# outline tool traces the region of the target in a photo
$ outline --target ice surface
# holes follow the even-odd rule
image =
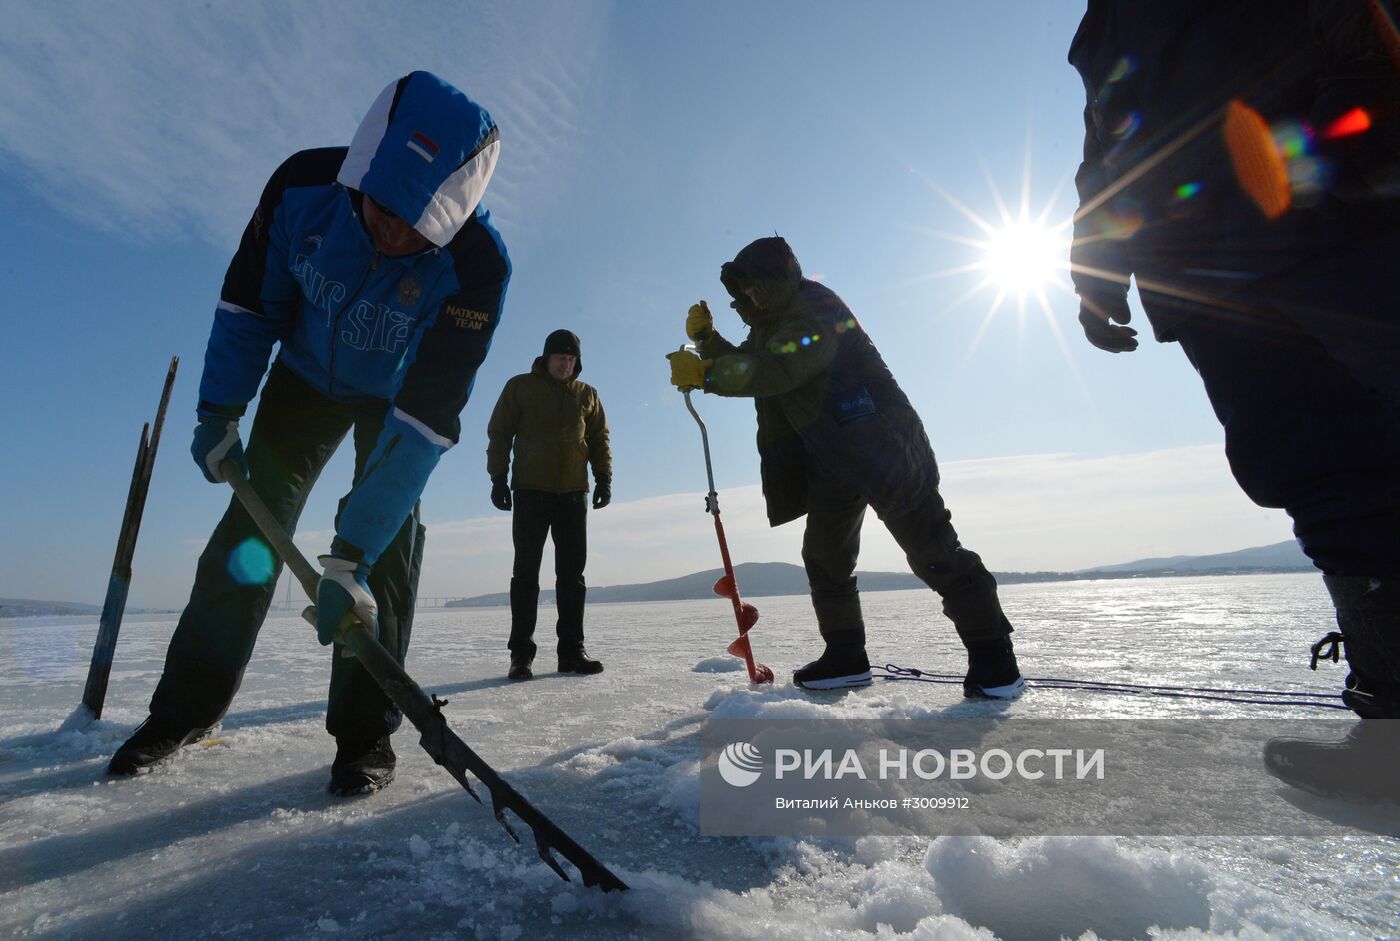
[[[424,688],[451,701],[445,711],[456,732],[568,832],[633,886],[629,893],[606,895],[561,881],[526,846],[519,847],[417,745],[409,726],[393,738],[400,758],[396,783],[374,797],[336,801],[323,791],[335,745],[322,729],[329,658],[293,611],[268,619],[241,691],[222,727],[164,769],[132,780],[109,780],[102,774],[109,755],[144,716],[174,620],[131,620],[123,627],[104,718],[92,724],[74,718],[96,629],[94,618],[0,621],[0,934],[43,937],[742,938],[1325,938],[1393,936],[1400,921],[1400,848],[1395,840],[1338,831],[1336,836],[1264,839],[1049,837],[1003,841],[980,837],[821,839],[709,838],[698,835],[699,729],[707,718],[910,718],[1001,707],[1008,716],[1143,717],[1301,713],[1296,709],[1038,690],[1007,707],[963,703],[957,685],[882,683],[844,695],[810,696],[790,686],[790,670],[814,656],[819,644],[806,598],[766,598],[754,652],[779,673],[775,687],[751,687],[723,651],[733,632],[732,612],[723,600],[590,607],[589,648],[608,668],[594,678],[542,673],[528,683],[506,682],[506,609],[420,610],[407,668]],[[1016,585],[1001,589],[1027,674],[1124,681],[1333,690],[1343,673],[1306,671],[1306,646],[1328,628],[1329,603],[1317,577],[1288,575]],[[872,659],[956,674],[964,667],[960,647],[929,592],[864,595]]]

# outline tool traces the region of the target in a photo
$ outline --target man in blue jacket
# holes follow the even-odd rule
[[[1068,55],[1086,87],[1084,159],[1076,178],[1080,199],[1071,258],[1073,281],[1082,301],[1079,319],[1091,344],[1112,353],[1137,347],[1126,297],[1132,279],[1157,340],[1177,342],[1198,373],[1224,430],[1226,453],[1238,484],[1258,504],[1287,510],[1302,548],[1321,571],[1336,609],[1338,628],[1313,646],[1312,667],[1344,650],[1350,669],[1341,698],[1363,719],[1400,719],[1400,319],[1392,273],[1400,250],[1400,46],[1392,0],[1181,0],[1171,3],[1091,0]],[[1265,755],[1273,773],[1300,786],[1335,794],[1400,788],[1394,738],[1370,748],[1392,723],[1365,721],[1340,743],[1272,742]]]
[[[501,314],[511,263],[481,200],[499,155],[499,133],[489,114],[457,88],[421,70],[389,84],[370,108],[349,145],[292,154],[271,177],[228,269],[206,354],[192,455],[209,482],[222,483],[221,461],[236,461],[282,526],[293,531],[311,486],[339,443],[352,428],[356,456],[353,489],[342,499],[317,596],[317,634],[322,645],[332,645],[342,618],[352,609],[376,621],[379,640],[401,663],[408,647],[425,531],[419,520],[418,498],[441,455],[457,442],[463,409]],[[149,770],[202,736],[222,718],[239,686],[282,568],[235,498],[200,558],[194,588],[172,639],[147,719],[113,756],[108,774],[129,775]],[[333,654],[326,727],[338,744],[329,790],[336,795],[371,793],[392,781],[395,759],[389,737],[402,721],[398,710],[356,659],[342,656]],[[279,343],[244,452],[237,427]]]

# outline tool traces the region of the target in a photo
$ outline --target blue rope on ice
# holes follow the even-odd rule
[[[1203,687],[1187,687],[1107,681],[1097,682],[1067,678],[1041,677],[1025,677],[1028,687],[1045,689],[1080,690],[1111,693],[1168,697],[1251,704],[1296,706],[1348,710],[1340,695],[1305,691]],[[888,681],[912,681],[961,685],[964,679],[959,675],[928,672],[915,668],[886,664],[872,666],[872,672]]]

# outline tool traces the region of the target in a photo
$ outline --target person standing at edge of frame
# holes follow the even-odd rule
[[[1068,53],[1086,88],[1084,156],[1076,178],[1080,201],[1071,253],[1072,280],[1081,299],[1079,318],[1089,343],[1111,353],[1137,348],[1127,296],[1131,279],[1158,341],[1177,342],[1197,372],[1224,431],[1226,456],[1239,486],[1258,505],[1286,509],[1303,550],[1320,570],[1335,608],[1337,627],[1313,646],[1311,666],[1344,652],[1349,668],[1341,698],[1361,719],[1340,742],[1275,738],[1265,746],[1265,765],[1277,778],[1331,796],[1400,797],[1400,619],[1400,309],[1392,273],[1400,250],[1400,44],[1390,0],[1249,0],[1146,3],[1129,0],[1091,0]]]
[[[855,570],[866,507],[872,507],[906,554],[912,571],[942,597],[943,607],[967,650],[968,664],[963,693],[970,698],[1013,699],[1026,689],[1011,642],[1012,627],[1000,607],[995,580],[978,555],[962,546],[938,490],[939,474],[923,425],[859,321],[832,290],[805,277],[786,240],[771,236],[754,241],[721,268],[720,278],[750,334],[737,347],[717,334],[706,301],[689,308],[686,334],[698,344],[699,355],[688,351],[669,353],[673,385],[725,396],[754,398],[757,416],[761,479],[771,526],[806,516],[802,553],[824,652],[792,675],[797,686],[817,690],[866,686],[872,682]]]
[[[430,474],[461,432],[459,419],[499,321],[511,268],[503,243],[481,201],[499,156],[499,131],[487,111],[431,72],[415,71],[388,85],[373,103],[348,146],[301,151],[288,158],[269,180],[225,277],[205,358],[192,456],[210,483],[223,482],[221,462],[235,461],[283,530],[292,532],[320,471],[352,428],[355,453],[354,485],[340,505],[316,600],[317,639],[328,646],[351,611],[374,625],[380,644],[402,664],[409,643],[424,540],[418,502]],[[113,755],[107,773],[128,776],[148,771],[202,737],[223,717],[236,694],[282,570],[240,502],[234,498],[201,556],[191,596],[172,638],[147,719]],[[389,740],[403,716],[362,665],[334,645],[326,725],[337,745],[328,791],[337,796],[371,793],[393,781],[396,758]],[[237,428],[279,342],[280,350],[264,384],[245,455]]]
[[[492,482],[491,499],[496,509],[512,512],[514,560],[510,589],[511,617],[509,679],[530,680],[537,647],[533,638],[538,614],[539,575],[545,538],[552,535],[555,553],[557,624],[557,663],[559,672],[589,675],[603,671],[603,664],[590,656],[584,646],[585,569],[587,550],[588,468],[591,464],[594,482],[592,509],[602,509],[610,503],[612,468],[608,426],[600,398],[593,387],[578,380],[582,367],[579,337],[564,328],[550,333],[530,371],[507,380],[488,424],[487,471]]]

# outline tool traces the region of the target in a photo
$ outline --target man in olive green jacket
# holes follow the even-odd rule
[[[510,586],[512,617],[509,678],[517,681],[531,678],[536,645],[533,639],[537,613],[540,569],[545,538],[552,532],[555,550],[558,670],[565,673],[596,674],[604,667],[584,649],[583,617],[586,589],[583,573],[586,561],[587,465],[592,467],[594,483],[592,508],[601,509],[610,503],[611,461],[608,426],[596,389],[576,379],[582,369],[578,336],[562,328],[551,333],[530,372],[515,376],[506,383],[488,424],[487,470],[492,482],[491,501],[500,510],[513,512],[514,567]]]

